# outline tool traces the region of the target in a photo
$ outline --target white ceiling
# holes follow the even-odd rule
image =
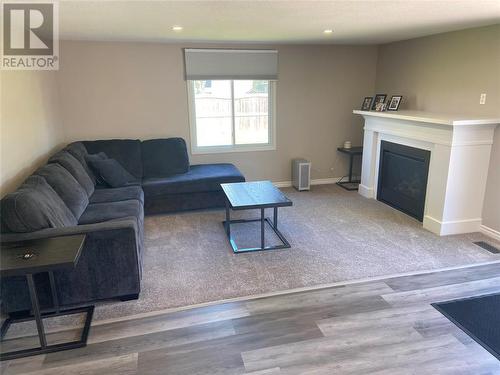
[[[274,1],[69,1],[60,1],[60,39],[85,40],[147,41],[172,42],[198,41],[221,42],[361,44],[384,43],[455,30],[500,23],[500,0],[392,0]],[[172,25],[184,26],[181,32],[172,31]],[[322,34],[324,29],[334,29],[331,35]]]

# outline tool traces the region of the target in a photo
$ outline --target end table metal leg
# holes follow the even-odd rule
[[[355,157],[351,154],[350,154],[349,171],[349,177],[348,182],[350,183],[352,182],[352,178],[353,162],[353,157]]]
[[[261,211],[261,249],[264,249],[265,247],[265,217],[264,219],[265,213],[265,209],[262,208]]]
[[[55,281],[54,276],[52,271],[50,271],[48,272],[50,284],[52,296],[52,301],[56,312],[58,313],[60,309],[57,293],[57,291],[55,285]]]
[[[278,227],[278,207],[274,207],[274,215],[273,220],[275,229],[279,228]]]
[[[28,283],[29,291],[31,300],[33,312],[35,319],[41,348],[44,349],[47,345],[43,324],[40,311],[39,303],[35,286],[32,273],[26,275]]]

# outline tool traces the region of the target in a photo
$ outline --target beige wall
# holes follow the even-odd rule
[[[377,92],[384,92],[390,95],[401,94],[406,96],[401,108],[424,110],[436,112],[471,115],[485,115],[500,118],[500,25],[485,27],[442,34],[384,45],[380,46],[377,67],[376,88]],[[500,127],[497,127],[491,156],[486,195],[483,212],[483,224],[500,232]],[[486,105],[479,105],[480,93],[487,93]]]
[[[385,92],[390,95],[402,94],[405,98],[401,108],[446,113],[473,115],[498,115],[500,111],[500,25],[491,26],[447,33],[379,46],[376,82],[377,92]],[[479,105],[480,93],[487,93],[486,105]]]
[[[0,118],[0,195],[2,196],[13,190],[37,167],[46,161],[47,156],[64,142],[64,138],[58,108],[58,96],[55,72],[3,71],[0,74],[1,93]]]
[[[334,150],[347,138],[360,145],[362,137],[362,120],[351,114],[352,108],[357,108],[362,98],[375,91],[405,95],[404,108],[443,112],[500,116],[500,25],[488,27],[443,34],[379,46],[365,46],[278,46],[280,58],[277,104],[277,150],[269,151],[190,156],[193,163],[230,162],[237,164],[249,179],[267,179],[285,181],[290,179],[290,159],[299,155],[313,161],[313,178],[329,178],[346,173],[346,160]],[[54,150],[64,142],[82,139],[121,138],[142,138],[180,136],[189,141],[189,130],[186,86],[183,79],[182,48],[181,44],[81,42],[61,42],[61,70],[57,72],[1,72],[1,194],[12,190]],[[496,130],[483,214],[485,225],[500,231],[500,129]],[[487,93],[487,105],[479,105],[479,94]]]
[[[372,94],[374,90],[377,46],[279,46],[279,79],[277,87],[277,151],[249,152],[190,156],[192,163],[234,162],[249,179],[270,179],[276,181],[290,180],[290,159],[299,156],[310,159],[313,164],[313,178],[327,178],[344,174],[347,169],[346,160],[340,156],[337,160],[336,148],[349,138],[355,144],[362,144],[362,120],[352,115],[352,109],[359,106],[363,97]],[[186,84],[183,78],[183,45],[135,43],[77,42],[63,42],[61,46],[61,69],[59,73],[59,80],[65,130],[68,141],[85,139],[118,138],[138,138],[145,139],[155,137],[182,136],[189,142],[189,129]]]

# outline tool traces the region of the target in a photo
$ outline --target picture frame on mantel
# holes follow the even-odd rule
[[[362,104],[361,109],[362,110],[368,111],[370,110],[373,98],[371,97],[365,97]]]
[[[386,94],[376,94],[373,101],[371,108],[372,110],[376,110],[377,108],[378,103],[379,105],[378,107],[380,108],[380,104],[384,104],[386,100],[387,96]]]
[[[397,96],[392,96],[388,104],[387,109],[389,111],[398,111],[403,96],[399,95],[395,95]]]

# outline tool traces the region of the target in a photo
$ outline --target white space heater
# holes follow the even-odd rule
[[[310,179],[311,163],[305,159],[298,158],[292,160],[292,184],[296,189],[300,191],[305,190],[310,190]]]

